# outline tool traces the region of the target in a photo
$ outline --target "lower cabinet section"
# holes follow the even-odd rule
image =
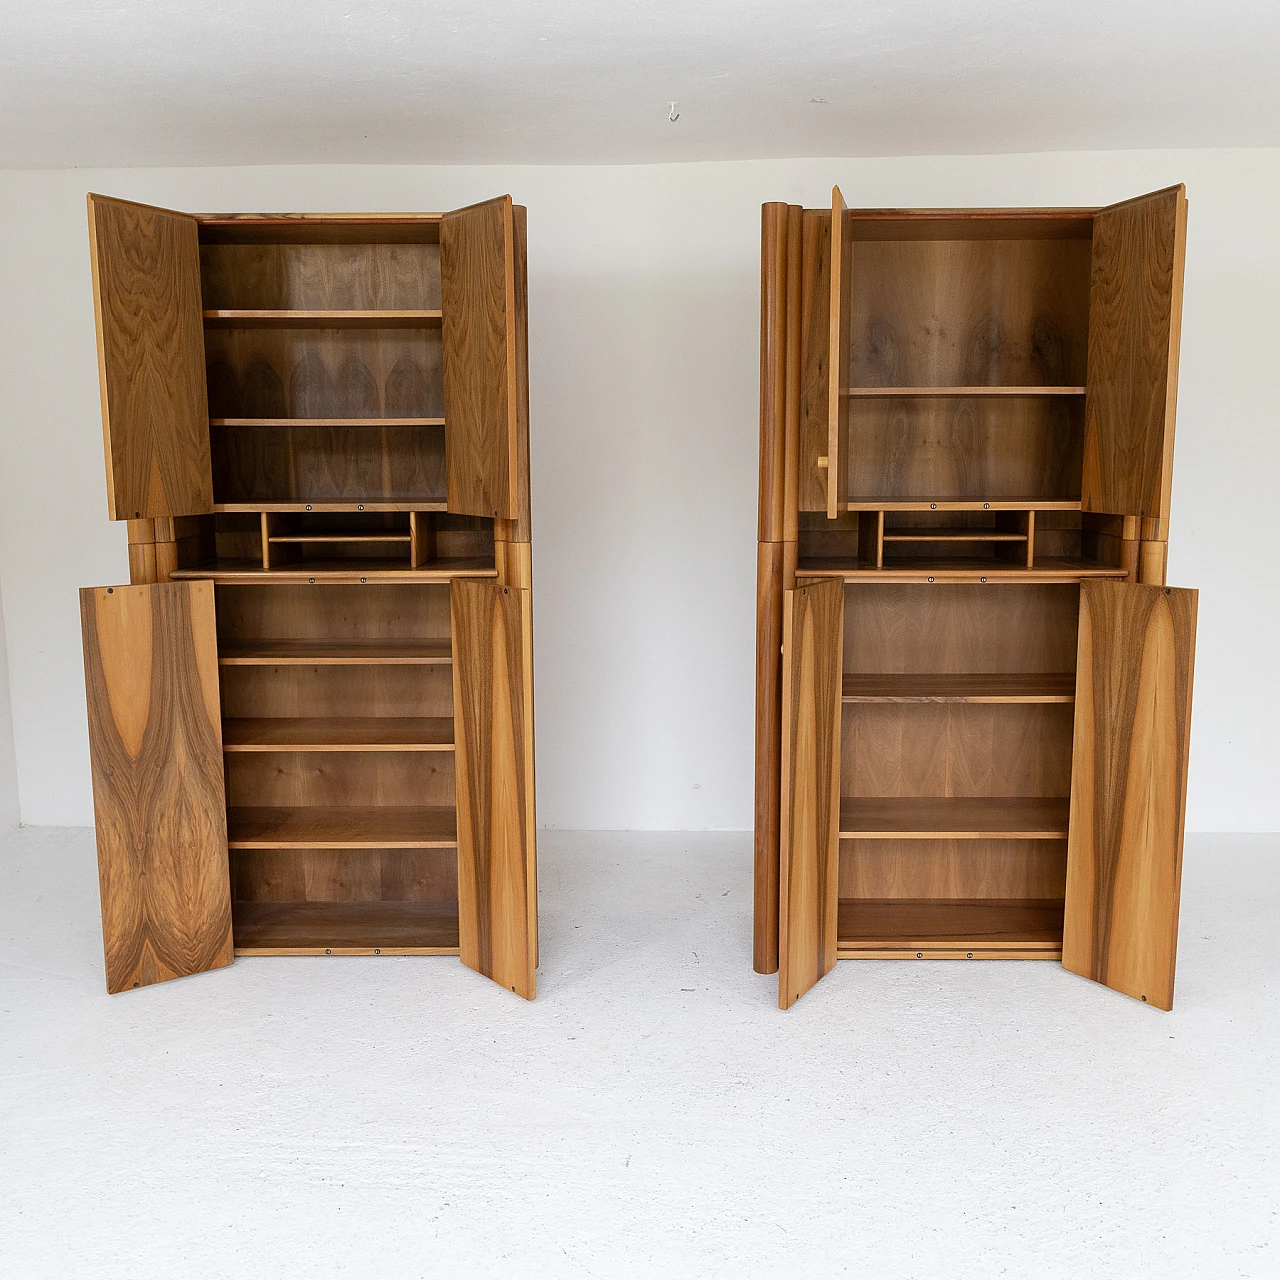
[[[84,592],[85,642],[109,980],[113,991],[224,964],[239,955],[451,955],[527,998],[533,998],[537,932],[532,757],[532,661],[528,592],[487,580],[431,583],[217,585],[200,580]]]
[[[1062,959],[1067,968],[1163,1008],[1172,1005],[1195,618],[1195,592],[1120,582],[948,584],[805,582],[785,594],[783,619],[778,958],[780,1004],[787,1008],[841,958]]]

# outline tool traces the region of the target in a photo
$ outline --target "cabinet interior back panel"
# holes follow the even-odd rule
[[[437,310],[441,307],[439,244],[202,244],[200,253],[203,300],[206,309],[395,310]]]
[[[849,376],[851,386],[1084,385],[1087,360],[1091,241],[1083,239],[859,241],[853,245]]]

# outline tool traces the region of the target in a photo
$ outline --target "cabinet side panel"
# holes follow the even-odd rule
[[[91,259],[99,358],[109,512],[112,519],[133,519],[209,513],[213,507],[197,223],[187,215],[92,195],[88,199]]]
[[[1082,584],[1063,956],[1065,968],[1164,1009],[1172,1007],[1179,907],[1197,603],[1197,591],[1143,585],[1087,582]]]
[[[527,999],[534,998],[537,941],[532,699],[532,640],[530,592],[489,582],[456,580],[451,585],[458,855],[459,944],[463,963]]]
[[[90,748],[97,837],[107,987],[112,993],[230,964],[232,957],[231,915],[213,584],[194,582],[82,590],[81,603]]]
[[[1180,335],[1187,204],[1183,187],[1178,186],[1098,212],[1093,237],[1082,507],[1085,511],[1167,519],[1169,511]]]
[[[455,513],[518,520],[517,479],[520,423],[519,362],[517,355],[515,238],[513,205],[508,196],[445,215],[440,227],[441,261],[442,333],[448,509]]]

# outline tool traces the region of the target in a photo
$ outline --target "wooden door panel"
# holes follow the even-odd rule
[[[783,615],[781,807],[779,842],[779,1004],[785,1010],[831,969],[836,961],[838,893],[838,844],[840,793],[840,736],[844,594],[843,582],[833,580],[785,592]]]
[[[459,941],[462,962],[527,999],[534,998],[537,948],[537,914],[534,785],[531,592],[489,581],[454,579],[451,589],[458,852]]]
[[[232,961],[232,932],[213,585],[207,581],[82,589],[81,605],[89,733],[98,852],[107,988],[112,993],[226,965]]]
[[[452,512],[511,520],[527,519],[527,485],[520,466],[527,456],[527,375],[524,351],[526,277],[523,246],[523,213],[518,217],[509,195],[444,215],[441,224],[442,329],[448,510]]]
[[[1177,389],[1187,202],[1181,185],[1101,210],[1095,217],[1093,234],[1082,504],[1085,511],[1163,519],[1168,518]]]
[[[1070,970],[1167,1010],[1172,1007],[1179,905],[1196,620],[1198,592],[1191,590],[1098,581],[1081,584],[1074,745],[1062,964]]]
[[[848,496],[849,400],[845,393],[849,385],[851,291],[852,225],[839,186],[833,187],[831,225],[830,314],[828,368],[828,417],[827,514],[830,519],[843,512]]]
[[[213,509],[197,223],[189,215],[89,194],[88,209],[109,509],[112,520],[204,514]]]

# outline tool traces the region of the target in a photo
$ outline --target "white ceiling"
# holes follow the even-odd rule
[[[774,0],[489,0],[74,0],[0,0],[0,167],[346,162],[409,163],[591,163],[768,157],[897,155],[1280,144],[1280,0]],[[674,98],[680,119],[667,119]]]

